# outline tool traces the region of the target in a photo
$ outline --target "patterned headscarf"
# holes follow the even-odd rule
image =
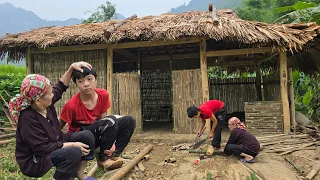
[[[24,79],[21,85],[20,92],[22,94],[18,94],[10,100],[9,105],[9,111],[12,115],[16,123],[19,117],[19,112],[25,109],[29,106],[31,105],[32,101],[37,99],[39,97],[45,93],[50,86],[50,81],[45,77],[41,75],[35,74],[28,74]]]
[[[237,117],[231,117],[229,120],[230,124],[233,124],[238,128],[245,130],[246,128],[245,124],[240,121]]]

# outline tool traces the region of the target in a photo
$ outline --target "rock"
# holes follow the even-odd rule
[[[297,124],[302,126],[306,126],[312,124],[312,123],[306,116],[301,113],[297,111],[295,111],[296,121]]]

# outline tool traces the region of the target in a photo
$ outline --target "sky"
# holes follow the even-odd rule
[[[107,0],[0,0],[0,4],[6,2],[13,4],[14,6],[22,8],[33,12],[41,18],[49,20],[65,20],[71,18],[78,18],[80,19],[89,16],[84,14],[87,12],[96,9],[99,5],[104,4]],[[191,0],[154,0],[152,3],[152,0],[108,0],[116,5],[117,12],[127,17],[135,14],[139,17],[150,15],[158,15],[169,11],[171,8],[179,6],[185,3],[188,4]]]

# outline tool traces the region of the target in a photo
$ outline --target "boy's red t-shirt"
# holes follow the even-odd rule
[[[79,92],[72,97],[65,105],[62,110],[59,118],[68,124],[68,132],[76,132],[80,130],[81,125],[88,124],[92,124],[96,119],[100,117],[101,114],[105,113],[110,106],[110,104],[109,93],[104,89],[100,89],[98,88],[95,90],[98,95],[98,97],[96,105],[92,110],[87,109],[84,105],[80,98],[80,94]]]
[[[199,108],[201,112],[201,118],[204,119],[208,119],[213,116],[212,115],[221,110],[224,106],[225,105],[224,102],[217,100],[210,100],[208,101],[203,104],[199,106]]]

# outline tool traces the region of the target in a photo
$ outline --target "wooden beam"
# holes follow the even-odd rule
[[[144,47],[161,46],[167,45],[180,44],[195,43],[200,41],[201,40],[197,37],[187,37],[189,38],[185,38],[174,40],[162,41],[164,40],[152,41],[139,41],[133,42],[121,43],[113,44],[111,45],[113,49],[118,49],[133,48]]]
[[[108,45],[107,54],[107,90],[109,94],[110,103],[111,107],[108,109],[107,113],[108,115],[112,115],[113,113],[112,107],[113,103],[113,50],[110,45],[109,47]]]
[[[225,56],[245,55],[253,54],[264,53],[271,53],[272,51],[271,47],[263,47],[261,48],[256,48],[238,49],[226,50],[212,51],[208,51],[207,53],[207,57]]]
[[[206,41],[205,39],[201,39],[200,44],[200,67],[201,73],[202,87],[203,103],[204,103],[209,100],[209,94],[208,79],[207,64],[206,45]],[[206,122],[206,131],[208,134],[211,130],[211,126],[210,119],[207,119]]]
[[[255,81],[257,96],[257,101],[262,101],[262,96],[261,81],[261,70],[259,65],[257,63],[255,67],[256,77],[256,81]]]
[[[199,58],[199,54],[197,53],[189,53],[187,54],[172,54],[172,60],[184,59]],[[170,60],[170,55],[162,55],[158,56],[141,56],[142,60],[147,61],[155,61],[166,60]]]
[[[294,92],[293,81],[292,68],[288,68],[288,79],[289,89],[288,87],[289,92],[290,108],[290,120],[291,128],[292,126],[294,132],[296,132],[296,124],[295,113],[295,109]]]
[[[31,50],[31,54],[51,53],[58,52],[78,51],[90,50],[105,49],[109,46],[106,44],[92,44],[90,45],[86,45],[68,46],[64,46],[50,47],[43,49],[33,49]]]
[[[280,85],[281,97],[283,113],[283,117],[284,131],[285,133],[289,133],[290,131],[290,115],[288,97],[288,84],[287,77],[288,79],[287,66],[287,56],[286,52],[280,52]]]
[[[27,66],[26,70],[26,74],[31,74],[32,72],[33,67],[32,66],[32,59],[31,48],[29,47],[27,48],[26,57],[26,68]]]
[[[212,64],[212,66],[229,66],[227,67],[236,66],[254,66],[255,64],[255,62],[253,61],[228,61],[224,62],[216,63]]]
[[[118,49],[114,50],[115,52],[130,59],[134,61],[137,61],[138,57],[134,54],[127,50],[123,49]]]

